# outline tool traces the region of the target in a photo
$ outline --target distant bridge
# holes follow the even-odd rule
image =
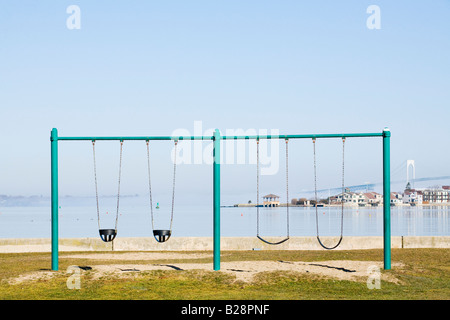
[[[353,192],[360,191],[372,191],[376,188],[374,187],[384,185],[380,182],[378,183],[370,183],[358,185],[349,186],[345,186],[345,189],[349,190]],[[450,176],[441,176],[437,177],[428,177],[424,178],[410,179],[411,184],[412,183],[416,182],[431,181],[446,180],[450,180]],[[342,187],[336,187],[334,188],[330,188],[317,190],[318,193],[324,193],[328,192],[333,194],[342,192]],[[405,183],[405,187],[406,185],[405,180],[399,180],[395,181],[391,181],[391,184],[396,184]],[[314,193],[316,191],[312,190],[313,191],[304,191],[300,192],[301,194],[305,193],[306,194]]]

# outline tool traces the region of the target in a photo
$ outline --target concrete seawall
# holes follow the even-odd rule
[[[106,243],[97,238],[68,238],[59,240],[59,252],[80,251],[201,251],[205,250],[212,251],[213,247],[213,237],[172,237],[167,243],[157,243],[152,237],[140,238],[133,238],[117,238],[113,243]],[[286,242],[280,245],[267,245],[255,237],[221,237],[221,250],[324,250],[318,243],[316,237],[292,237]],[[391,241],[391,248],[450,248],[450,236],[392,236]],[[0,253],[51,252],[51,239],[0,239]],[[342,243],[336,250],[377,249],[383,249],[383,237],[344,237]],[[338,237],[321,237],[322,242],[329,247],[338,242]],[[267,240],[276,241],[280,239],[268,239]]]

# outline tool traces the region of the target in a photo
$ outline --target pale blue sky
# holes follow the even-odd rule
[[[380,132],[386,125],[392,130],[392,168],[409,159],[416,160],[416,177],[449,175],[450,153],[448,148],[450,109],[450,1],[122,1],[19,1],[2,2],[0,9],[0,172],[0,194],[48,195],[50,191],[50,151],[49,134],[52,127],[57,127],[61,135],[169,135],[176,129],[194,130],[194,121],[202,121],[203,129],[277,129],[281,134],[355,132]],[[61,194],[89,195],[93,193],[92,152],[90,143],[60,143]],[[346,180],[349,184],[381,181],[381,140],[348,141]],[[312,188],[312,147],[310,141],[291,143],[291,195]],[[145,193],[145,146],[136,144],[124,150],[124,180],[126,193]],[[190,165],[180,169],[178,191],[188,197],[211,196],[211,166]],[[321,144],[320,188],[339,187],[340,141]],[[224,194],[254,193],[254,165],[224,167],[222,183]],[[169,145],[161,146],[160,153],[152,152],[155,166],[155,184],[161,183],[161,190],[169,190],[171,181]],[[105,156],[105,176],[110,176],[104,193],[115,193],[117,143],[103,149]],[[81,30],[68,30],[66,8],[73,3],[81,8]],[[381,8],[381,30],[368,30],[366,8],[373,3]],[[284,170],[281,166],[279,175],[267,178],[265,191],[283,194]]]

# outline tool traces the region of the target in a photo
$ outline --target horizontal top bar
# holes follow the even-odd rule
[[[305,139],[328,138],[336,138],[359,137],[382,137],[384,133],[349,133],[347,134],[313,134],[291,135],[260,135],[238,136],[221,136],[220,138],[225,140],[242,139]]]
[[[236,136],[220,136],[220,139],[227,140],[237,140],[244,139],[248,140],[253,139],[309,139],[332,138],[364,137],[382,137],[384,133],[348,133],[346,134],[314,134],[292,135],[258,135]],[[214,136],[118,136],[114,137],[54,137],[55,140],[65,140],[78,141],[89,140],[91,141],[96,140],[117,140],[121,141],[130,140],[145,140],[143,141],[152,140],[214,140]]]
[[[143,141],[152,140],[213,140],[213,136],[137,136],[133,137],[127,136],[121,137],[57,137],[57,140],[80,140],[78,141],[87,140],[91,141],[96,140],[118,140],[122,141],[127,140],[145,140]]]

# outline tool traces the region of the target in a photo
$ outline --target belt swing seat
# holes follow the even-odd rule
[[[260,167],[259,162],[260,164],[259,157],[259,137],[256,141],[257,145],[256,151],[257,149],[257,206],[256,204],[257,212],[257,238],[263,242],[270,245],[278,245],[283,243],[289,240],[289,199],[288,176],[289,176],[288,169],[288,139],[284,140],[286,141],[286,201],[287,199],[286,208],[286,213],[287,233],[286,237],[281,240],[277,242],[272,242],[267,240],[260,236],[259,227],[260,219],[259,214],[260,216],[259,207],[260,207],[259,202],[259,195]]]

